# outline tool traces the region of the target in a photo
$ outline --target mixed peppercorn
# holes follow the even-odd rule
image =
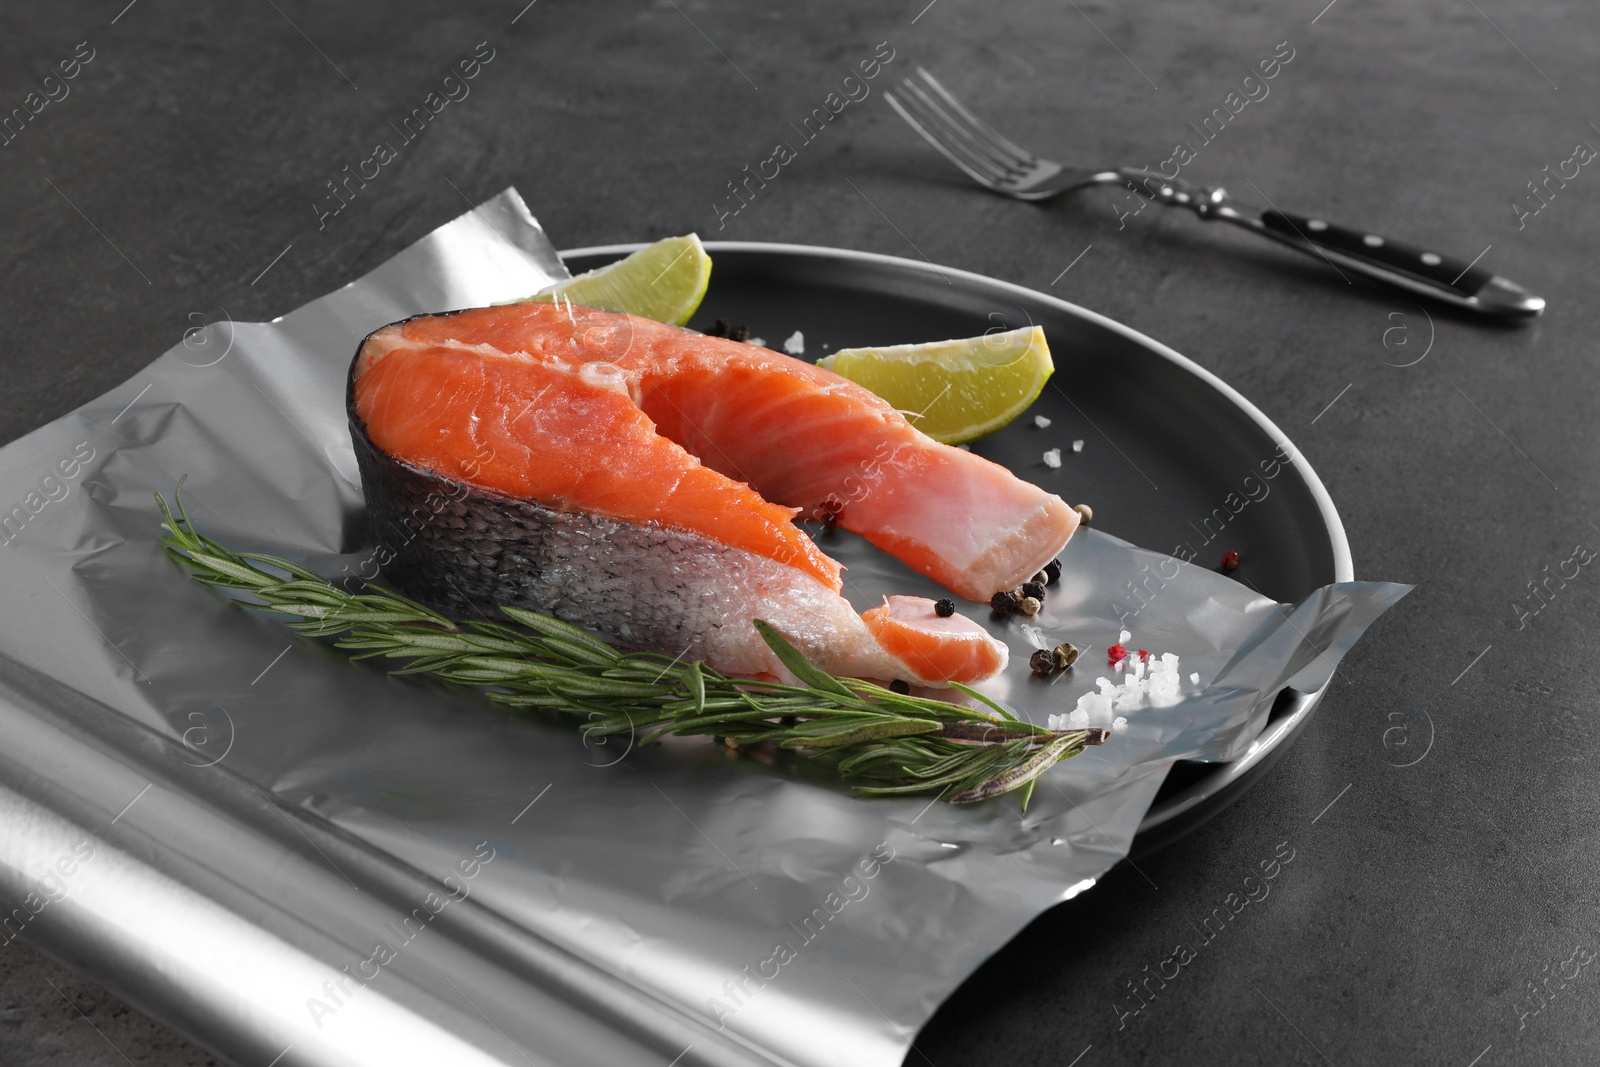
[[[727,338],[735,341],[748,342],[751,336],[750,332],[747,327],[740,325],[731,327],[725,320],[718,318],[714,323],[705,333],[705,336]]]
[[[1060,560],[1056,558],[1030,580],[1010,589],[997,591],[990,599],[991,609],[997,618],[1017,614],[1029,617],[1035,616],[1043,609],[1047,587],[1059,581],[1061,570]]]
[[[1071,669],[1080,655],[1079,649],[1069,642],[1064,642],[1051,649],[1040,649],[1034,652],[1030,660],[1030,666],[1035,674],[1044,676]]]
[[[1049,586],[1060,581],[1062,570],[1060,559],[1054,559],[1030,579],[1013,588],[997,591],[990,600],[990,605],[997,619],[1012,615],[1033,617],[1043,610]],[[1081,653],[1071,642],[1064,642],[1051,649],[1037,649],[1029,659],[1030,666],[1036,675],[1045,676],[1071,669]]]

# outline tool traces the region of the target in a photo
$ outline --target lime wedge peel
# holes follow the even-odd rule
[[[555,302],[558,298],[570,303],[602,310],[627,313],[679,326],[688,323],[707,291],[712,263],[696,234],[662,239],[616,262],[554,284],[529,297],[528,302]]]
[[[841,349],[818,363],[871,391],[904,413],[912,425],[935,440],[948,444],[964,443],[990,434],[1006,426],[1033,403],[1054,371],[1053,362],[1042,329],[1037,326],[1008,331],[995,331],[979,337],[878,348]]]

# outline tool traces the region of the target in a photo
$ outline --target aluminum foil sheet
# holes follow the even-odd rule
[[[343,404],[345,371],[360,338],[379,325],[414,314],[516,299],[565,272],[516,191],[507,190],[344,288],[271,323],[220,323],[194,333],[120,388],[0,451],[5,526],[0,554],[0,731],[0,896],[28,914],[29,936],[232,1057],[289,1064],[487,1063],[896,1065],[944,996],[1039,912],[1084,890],[1123,856],[1168,767],[1178,759],[1230,760],[1250,749],[1280,689],[1317,693],[1357,636],[1407,588],[1366,582],[1327,586],[1297,606],[1275,604],[1225,577],[1086,529],[1071,541],[1045,616],[993,624],[1013,648],[1013,668],[989,689],[1034,722],[1069,709],[1107,670],[1103,650],[1127,627],[1138,647],[1179,654],[1187,696],[1174,706],[1128,711],[1125,730],[1047,774],[1024,815],[1015,796],[973,806],[859,799],[826,777],[731,756],[709,744],[587,743],[573,726],[509,718],[479,698],[356,663],[190,581],[159,551],[154,495],[178,484],[199,528],[231,545],[294,557],[332,578],[374,571]],[[849,535],[834,533],[824,547],[848,566],[848,595],[863,608],[887,592],[935,593],[931,583]],[[1076,671],[1039,681],[1025,666],[1032,648],[1067,638],[1086,649]],[[1161,574],[1134,616],[1111,590]]]

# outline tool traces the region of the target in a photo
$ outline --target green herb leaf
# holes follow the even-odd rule
[[[850,697],[854,695],[841,681],[811,664],[778,630],[762,619],[754,619],[753,623],[759,634],[780,660],[796,677],[807,683],[811,688]]]
[[[892,796],[933,792],[953,802],[973,802],[1021,788],[1025,805],[1039,776],[1053,764],[1105,739],[1105,730],[1054,732],[1020,721],[1001,704],[965,686],[953,686],[995,714],[964,705],[891,691],[869,680],[836,678],[816,666],[770,623],[753,620],[758,633],[800,685],[767,679],[729,678],[704,664],[647,652],[623,652],[572,624],[523,608],[500,606],[509,623],[488,620],[459,622],[397,593],[369,584],[356,594],[288,559],[259,553],[235,551],[197,532],[175,492],[172,509],[158,493],[163,549],[198,582],[246,594],[235,603],[291,617],[286,626],[308,637],[328,639],[355,658],[400,661],[390,673],[421,675],[482,690],[489,700],[505,707],[581,718],[585,736],[637,735],[646,741],[665,735],[724,737],[739,745],[774,744],[826,761],[864,796]]]

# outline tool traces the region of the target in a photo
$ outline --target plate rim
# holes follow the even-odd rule
[[[1108,316],[1047,293],[976,272],[898,256],[827,246],[776,242],[703,240],[706,251],[773,253],[812,258],[841,258],[889,269],[957,278],[1043,301],[1068,314],[1113,333],[1159,356],[1217,391],[1283,450],[1286,445],[1293,465],[1310,492],[1330,540],[1335,582],[1355,581],[1354,566],[1348,538],[1332,498],[1314,467],[1286,433],[1251,401],[1216,374],[1171,347]],[[1131,850],[1145,855],[1182,836],[1230,805],[1276,762],[1305,729],[1328,687],[1324,686],[1313,694],[1284,689],[1292,698],[1281,714],[1274,715],[1244,755],[1231,762],[1212,764],[1217,770],[1164,800],[1152,804],[1140,821]],[[561,261],[582,256],[625,255],[648,246],[652,242],[626,242],[559,250]]]
[[[967,270],[892,255],[817,245],[774,242],[702,241],[707,251],[775,252],[816,258],[837,257],[926,274],[951,275],[1041,299],[1064,311],[1139,344],[1211,386],[1245,414],[1278,446],[1289,446],[1292,464],[1305,480],[1330,538],[1336,582],[1354,581],[1354,564],[1346,531],[1330,495],[1319,474],[1285,432],[1245,396],[1214,373],[1174,349],[1110,317],[1052,295],[1022,285]],[[648,246],[651,242],[628,242],[558,250],[563,262],[570,257],[631,253]]]

